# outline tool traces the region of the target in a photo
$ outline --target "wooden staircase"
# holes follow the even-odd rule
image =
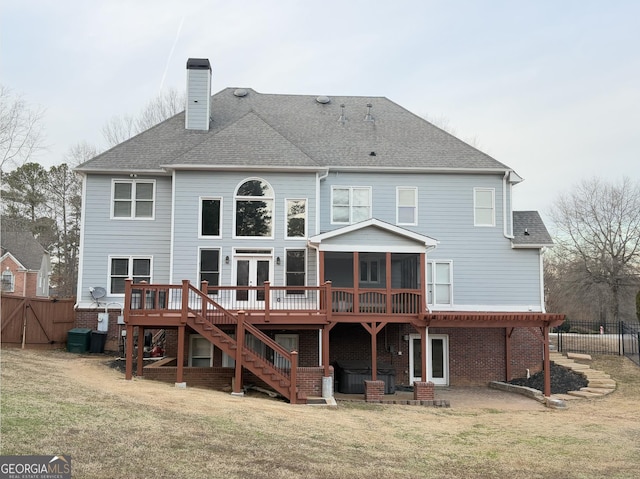
[[[190,293],[198,295],[202,302],[202,310],[189,308],[186,324],[228,355],[238,361],[237,352],[240,347],[240,364],[292,403],[302,404],[306,403],[306,397],[295,384],[297,376],[297,352],[289,352],[256,327],[243,321],[241,313],[235,314],[226,310],[207,295],[190,285]],[[227,334],[215,324],[220,317],[224,317],[223,324],[234,324],[235,338]],[[250,346],[244,339],[246,332],[255,338],[254,344],[261,344],[264,352],[259,351]],[[283,368],[277,367],[273,360],[277,353],[283,363],[289,364],[290,368]],[[240,345],[236,338],[243,340]]]

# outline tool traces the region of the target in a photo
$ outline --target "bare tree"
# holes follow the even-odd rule
[[[551,216],[558,231],[556,239],[558,253],[571,268],[564,268],[568,278],[574,278],[584,298],[594,299],[593,293],[598,290],[601,296],[603,285],[608,298],[600,297],[599,301],[607,299],[611,306],[610,311],[615,321],[620,321],[621,301],[626,298],[629,288],[637,288],[637,281],[640,270],[640,183],[624,178],[618,183],[609,183],[596,178],[582,181],[569,192],[560,196],[552,207]]]
[[[184,110],[185,95],[174,89],[169,89],[151,100],[147,104],[137,116],[129,115],[130,114],[113,117],[102,129],[102,135],[110,148],[144,131]]]
[[[44,113],[42,108],[30,106],[21,96],[15,94],[6,86],[0,84],[0,171],[20,166],[28,161],[35,152],[43,147],[42,120]]]

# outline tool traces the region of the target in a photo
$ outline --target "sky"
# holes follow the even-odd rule
[[[187,58],[209,58],[213,69],[212,93],[228,87],[248,87],[262,93],[323,95],[385,96],[416,114],[446,125],[453,133],[513,169],[525,180],[514,188],[514,209],[540,211],[545,218],[557,197],[582,180],[597,177],[613,183],[625,176],[640,181],[640,2],[633,0],[508,0],[338,1],[249,0],[245,1],[191,0],[6,0],[0,4],[0,81],[33,105],[45,108],[43,124],[47,149],[33,159],[46,167],[61,164],[70,148],[84,141],[104,150],[103,125],[116,116],[139,113],[150,100],[170,88],[185,91]]]

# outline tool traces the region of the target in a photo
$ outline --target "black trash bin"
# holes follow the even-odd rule
[[[97,331],[91,331],[90,352],[93,353],[104,353],[104,350],[107,336],[107,332]]]

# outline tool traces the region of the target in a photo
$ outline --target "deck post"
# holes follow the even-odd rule
[[[386,314],[393,314],[392,299],[392,291],[391,284],[392,286],[391,267],[391,253],[386,251],[386,260],[385,264],[386,274]]]
[[[243,395],[242,386],[242,359],[244,351],[245,337],[245,329],[244,324],[246,312],[241,310],[237,314],[236,350],[235,363],[235,371],[232,395],[241,396]]]
[[[176,383],[176,387],[185,387],[186,385],[183,380],[185,348],[185,326],[181,325],[182,326],[178,326],[177,362]]]
[[[182,308],[181,312],[182,312],[181,321],[184,325],[187,321],[189,305],[189,280],[182,280]]]
[[[133,350],[134,346],[133,339],[133,335],[134,327],[127,324],[126,329],[126,351],[125,380],[132,380],[133,366]]]
[[[297,378],[298,356],[298,351],[291,351],[291,361],[290,382],[291,380],[290,387],[290,404],[296,404],[297,400]]]
[[[137,353],[138,357],[137,368],[137,377],[143,377],[144,357],[144,332],[145,334],[144,326],[138,326],[138,344]]]
[[[551,387],[550,358],[549,335],[549,324],[550,323],[546,322],[543,329],[544,341],[544,397],[551,397]]]
[[[265,280],[263,284],[264,288],[264,296],[265,294],[264,302],[264,306],[265,322],[269,322],[270,318],[270,282]]]
[[[325,297],[324,299],[325,309],[327,320],[330,320],[332,315],[333,310],[332,301],[333,303],[332,290],[332,281],[327,281],[323,284],[325,284],[325,289],[324,293]]]
[[[422,319],[426,313],[427,309],[427,302],[426,267],[426,253],[420,253],[420,279],[421,291],[420,310],[419,312]]]
[[[360,311],[359,296],[359,253],[356,251],[352,253],[353,257],[353,313],[357,315]]]
[[[204,295],[208,297],[208,281],[204,280],[202,280],[200,286],[200,290]],[[201,298],[201,308],[202,314],[205,318],[207,315],[206,304],[206,300],[205,298]]]
[[[372,381],[377,381],[377,333],[376,322],[371,323],[371,339],[372,361]]]
[[[425,328],[420,328],[421,350],[421,355],[420,353],[421,361],[421,382],[425,383],[428,381],[427,376],[427,355],[428,333],[428,327],[423,327]]]

